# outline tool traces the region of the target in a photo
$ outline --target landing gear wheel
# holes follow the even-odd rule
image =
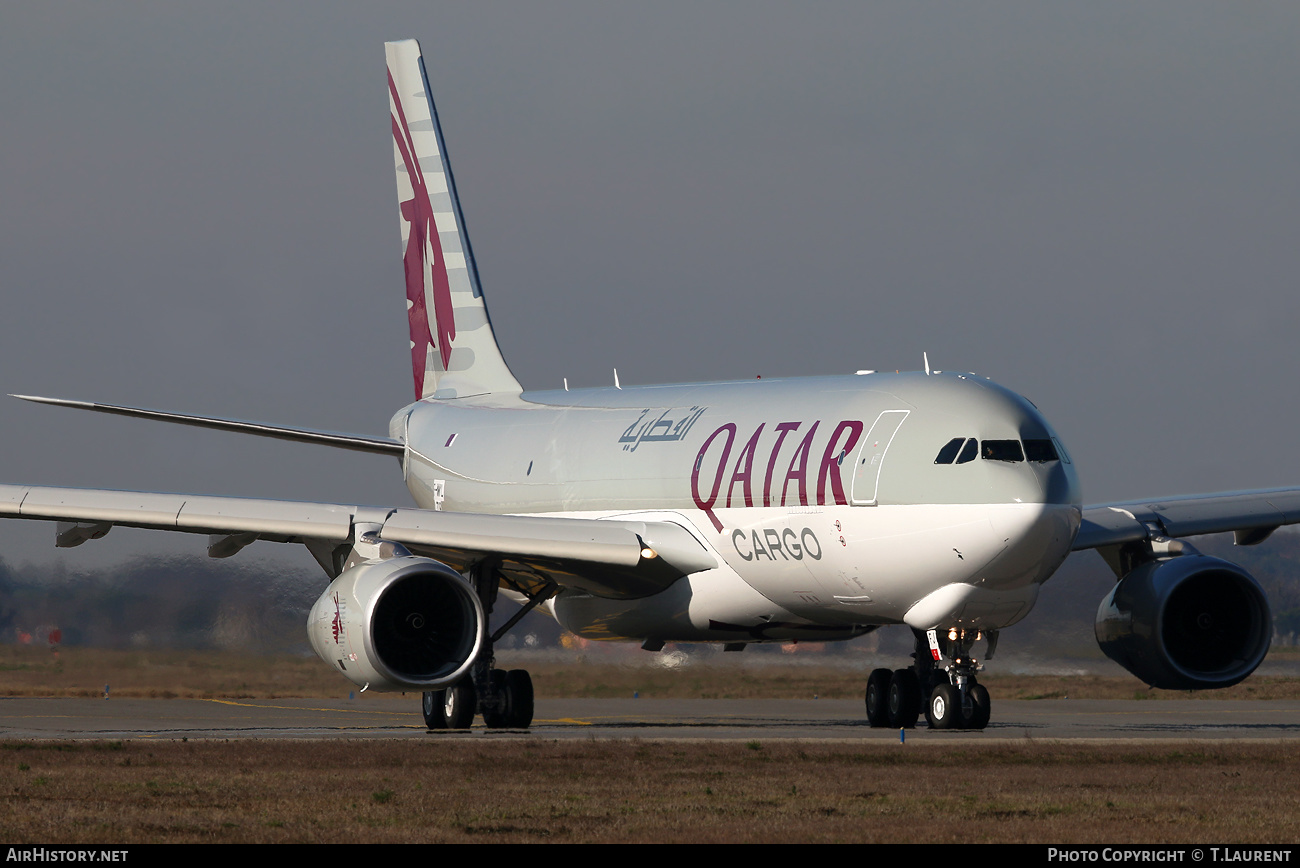
[[[990,721],[991,705],[989,693],[983,685],[976,683],[969,688],[967,692],[971,707],[969,716],[965,722],[966,729],[983,730]]]
[[[962,722],[961,693],[956,687],[950,684],[942,684],[933,689],[926,707],[926,715],[930,727],[936,729],[951,729],[960,728]]]
[[[532,722],[534,711],[534,693],[530,674],[525,670],[519,669],[505,672],[505,693],[507,697],[507,726],[513,728],[528,728]]]
[[[887,704],[889,726],[899,728],[914,728],[919,716],[920,694],[919,683],[915,672],[910,669],[899,669],[892,674],[889,685]]]
[[[431,730],[447,728],[446,720],[441,713],[444,690],[427,691],[422,694],[422,711],[426,727]]]
[[[888,702],[889,686],[892,675],[891,671],[886,669],[877,669],[872,671],[868,679],[865,694],[865,705],[868,724],[872,727],[884,727],[890,724]]]
[[[510,725],[509,720],[510,704],[505,685],[507,673],[503,670],[494,669],[489,672],[490,687],[493,696],[497,697],[497,705],[495,709],[484,707],[482,714],[485,725],[490,728],[504,728]]]
[[[435,709],[435,713],[441,716],[442,725],[430,728],[467,729],[471,726],[476,710],[476,696],[472,682],[467,678],[441,691],[433,691]]]

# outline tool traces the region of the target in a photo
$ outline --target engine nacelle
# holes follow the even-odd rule
[[[308,621],[308,635],[315,652],[352,682],[364,688],[394,691],[428,691],[451,684],[463,676],[479,652],[487,627],[481,603],[472,587],[449,566],[428,558],[405,556],[364,562],[342,572],[313,606]]]
[[[1232,563],[1199,554],[1186,554],[1144,563],[1125,575],[1100,605],[1095,624],[1096,637],[1105,654],[1151,686],[1164,689],[1207,689],[1228,687],[1241,681],[1254,671],[1269,650],[1272,633],[1272,616],[1265,594],[1250,574]]]

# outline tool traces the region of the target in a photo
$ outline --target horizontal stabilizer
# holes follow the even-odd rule
[[[180,424],[236,432],[299,442],[313,443],[332,447],[402,457],[405,445],[391,438],[339,433],[302,428],[270,425],[265,423],[218,417],[207,417],[163,411],[89,402],[16,394],[11,396],[25,401]]]

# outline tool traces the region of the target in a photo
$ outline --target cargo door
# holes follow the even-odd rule
[[[910,411],[904,410],[892,410],[881,413],[866,436],[858,454],[853,477],[851,500],[852,505],[876,505],[879,475],[889,446]]]

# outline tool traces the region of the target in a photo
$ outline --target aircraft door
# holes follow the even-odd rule
[[[410,418],[413,410],[407,412],[402,421],[403,428],[402,441],[403,445],[402,464],[403,481],[406,482],[409,477],[409,468],[411,451],[410,444]]]
[[[851,498],[852,505],[876,505],[879,475],[888,448],[909,411],[905,410],[890,410],[880,414],[868,433],[858,454],[854,470]]]

